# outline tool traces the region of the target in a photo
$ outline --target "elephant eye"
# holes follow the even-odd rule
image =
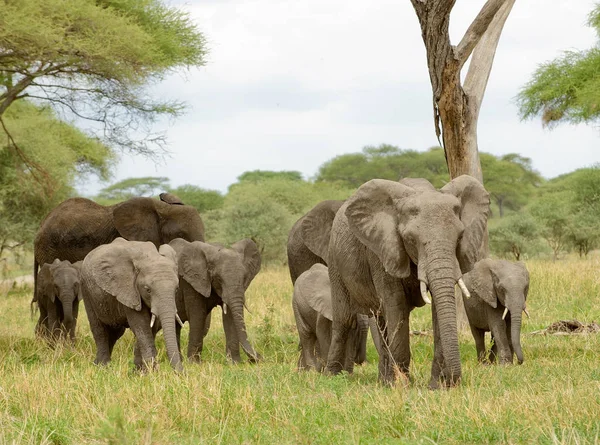
[[[144,287],[144,290],[148,293],[150,293],[150,287],[146,285],[142,286]]]

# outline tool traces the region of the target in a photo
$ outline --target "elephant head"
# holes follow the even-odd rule
[[[504,309],[503,318],[510,312],[512,346],[519,364],[522,364],[524,359],[520,341],[520,334],[522,318],[522,312],[526,310],[526,303],[529,287],[529,274],[524,264],[501,260],[496,260],[487,258],[476,263],[472,271],[465,275],[465,281],[471,292],[493,308],[497,308],[499,303]]]
[[[204,241],[204,225],[196,209],[191,206],[183,205],[181,201],[175,202],[165,202],[150,198],[137,197],[114,205],[112,213],[115,228],[123,238],[133,241],[151,241],[157,248],[163,244],[167,244],[174,239],[182,238],[188,241]]]
[[[438,191],[428,181],[409,179],[398,182],[376,179],[363,184],[349,200],[345,212],[350,230],[358,240],[377,256],[386,272],[393,277],[406,278],[411,275],[411,263],[416,264],[417,278],[421,282],[422,298],[427,302],[426,289],[431,291],[445,365],[444,374],[451,385],[459,381],[461,372],[456,319],[455,284],[476,262],[485,232],[489,208],[489,195],[478,181],[469,176],[463,175],[453,180]]]
[[[40,270],[39,285],[41,291],[53,304],[60,305],[63,316],[61,322],[66,330],[71,329],[74,323],[73,310],[74,303],[81,300],[80,275],[81,261],[72,264],[68,261],[63,261],[56,259],[50,264],[44,264]]]
[[[213,291],[221,298],[224,312],[231,311],[239,341],[244,351],[253,362],[259,360],[259,355],[249,342],[244,318],[245,293],[251,282],[259,271],[261,266],[261,257],[257,246],[251,239],[245,239],[237,242],[228,248],[218,245],[213,245],[197,241],[191,243],[177,238],[170,243],[177,253],[179,268],[179,275],[196,290],[200,297],[210,297]]]
[[[122,238],[117,238],[110,244],[100,247],[101,251],[95,250],[96,254],[86,257],[85,266],[86,270],[91,272],[95,282],[103,291],[111,295],[121,304],[136,311],[149,310],[153,320],[156,316],[160,320],[164,334],[167,352],[171,366],[178,371],[182,370],[181,360],[177,344],[175,323],[177,318],[175,299],[175,295],[179,285],[176,256],[174,250],[168,245],[161,245],[158,250],[151,242],[126,241]]]

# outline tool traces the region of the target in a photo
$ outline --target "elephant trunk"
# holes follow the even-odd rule
[[[229,308],[233,317],[236,331],[237,331],[238,339],[242,348],[248,357],[252,362],[256,362],[261,359],[260,355],[254,350],[248,339],[244,317],[244,289],[242,288],[227,291],[223,295],[223,301]]]
[[[174,302],[173,300],[172,304],[164,303],[160,306],[159,317],[161,322],[167,353],[171,366],[178,372],[184,371],[181,361],[181,357],[177,342],[176,333],[175,317],[176,311]]]
[[[64,315],[63,324],[66,329],[70,329],[74,321],[73,316],[72,309],[73,305],[73,301],[68,299],[65,299],[62,303],[63,313]]]
[[[524,360],[522,349],[521,347],[520,336],[522,317],[520,310],[511,310],[511,340],[512,346],[517,358],[518,364],[522,364]]]
[[[432,243],[433,248],[428,252],[426,270],[429,289],[431,293],[436,312],[438,333],[436,333],[436,338],[440,343],[443,360],[442,369],[442,375],[446,381],[446,385],[453,386],[459,383],[461,376],[461,366],[458,339],[455,292],[456,275],[460,276],[459,270],[455,254],[455,248],[446,242]]]

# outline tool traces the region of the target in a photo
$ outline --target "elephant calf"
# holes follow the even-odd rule
[[[177,295],[177,308],[182,320],[190,322],[190,329],[188,347],[188,358],[199,363],[203,345],[203,340],[209,328],[211,310],[217,306],[221,306],[223,311],[223,324],[226,341],[226,354],[234,362],[241,362],[240,345],[252,363],[260,360],[260,356],[249,342],[244,317],[245,292],[261,267],[261,257],[257,246],[251,239],[245,239],[235,243],[228,249],[221,245],[205,243],[199,241],[189,242],[179,238],[168,243],[177,253],[180,286]],[[177,327],[177,337],[179,342],[180,331]]]
[[[175,296],[179,283],[175,251],[168,245],[161,245],[158,250],[152,242],[128,241],[122,238],[116,238],[112,243],[100,246],[90,252],[83,261],[81,277],[84,303],[97,351],[95,363],[104,365],[110,361],[114,345],[129,326],[136,338],[134,362],[137,369],[144,370],[155,367],[157,354],[154,338],[157,329],[154,325],[157,317],[162,326],[168,356],[172,367],[179,372],[183,369],[177,343],[175,326],[177,317]]]
[[[82,297],[80,290],[80,279],[81,261],[72,264],[68,261],[61,261],[57,258],[52,264],[47,263],[43,264],[40,270],[37,283],[37,292],[31,304],[37,303],[39,310],[39,318],[35,328],[36,335],[49,340],[54,340],[61,337],[75,339],[75,335],[79,303]]]
[[[298,277],[295,283],[292,304],[300,341],[301,354],[298,364],[298,369],[308,369],[313,368],[320,372],[325,366],[332,336],[332,313],[331,290],[327,267],[322,264],[317,263]],[[368,316],[358,314],[348,336],[346,354],[346,363],[344,369],[351,372],[354,363],[364,363],[366,356],[366,343],[369,327]]]
[[[463,298],[471,330],[475,340],[479,362],[485,362],[487,358],[484,337],[486,331],[490,331],[493,338],[493,344],[489,360],[493,363],[498,355],[500,364],[513,363],[513,355],[516,355],[519,364],[523,363],[523,354],[520,341],[521,322],[523,310],[527,315],[526,302],[529,286],[529,274],[524,264],[487,258],[476,263],[472,271],[464,275],[464,282],[472,298]]]

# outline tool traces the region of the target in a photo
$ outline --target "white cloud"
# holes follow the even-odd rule
[[[432,120],[431,93],[423,43],[417,19],[409,0],[382,0],[375,2],[352,0],[226,0],[193,2],[181,5],[190,12],[208,39],[211,51],[207,66],[184,76],[173,76],[157,89],[157,94],[186,100],[190,106],[189,113],[168,129],[172,157],[157,165],[137,157],[124,156],[115,180],[135,176],[158,175],[170,177],[174,186],[186,183],[224,190],[242,172],[255,169],[300,170],[307,176],[313,176],[320,164],[338,154],[360,150],[365,145],[389,143],[405,148],[424,149],[436,144]],[[539,121],[523,123],[518,120],[514,97],[538,65],[568,49],[590,47],[596,40],[595,33],[584,25],[595,0],[518,0],[504,28],[485,98],[479,123],[479,148],[497,154],[516,152],[532,158],[535,167],[549,177],[600,161],[600,135],[596,129],[583,126],[563,126],[551,132],[543,129]],[[451,17],[451,36],[455,45],[485,0],[463,0],[457,2]],[[82,189],[93,194],[100,185],[92,182]]]

